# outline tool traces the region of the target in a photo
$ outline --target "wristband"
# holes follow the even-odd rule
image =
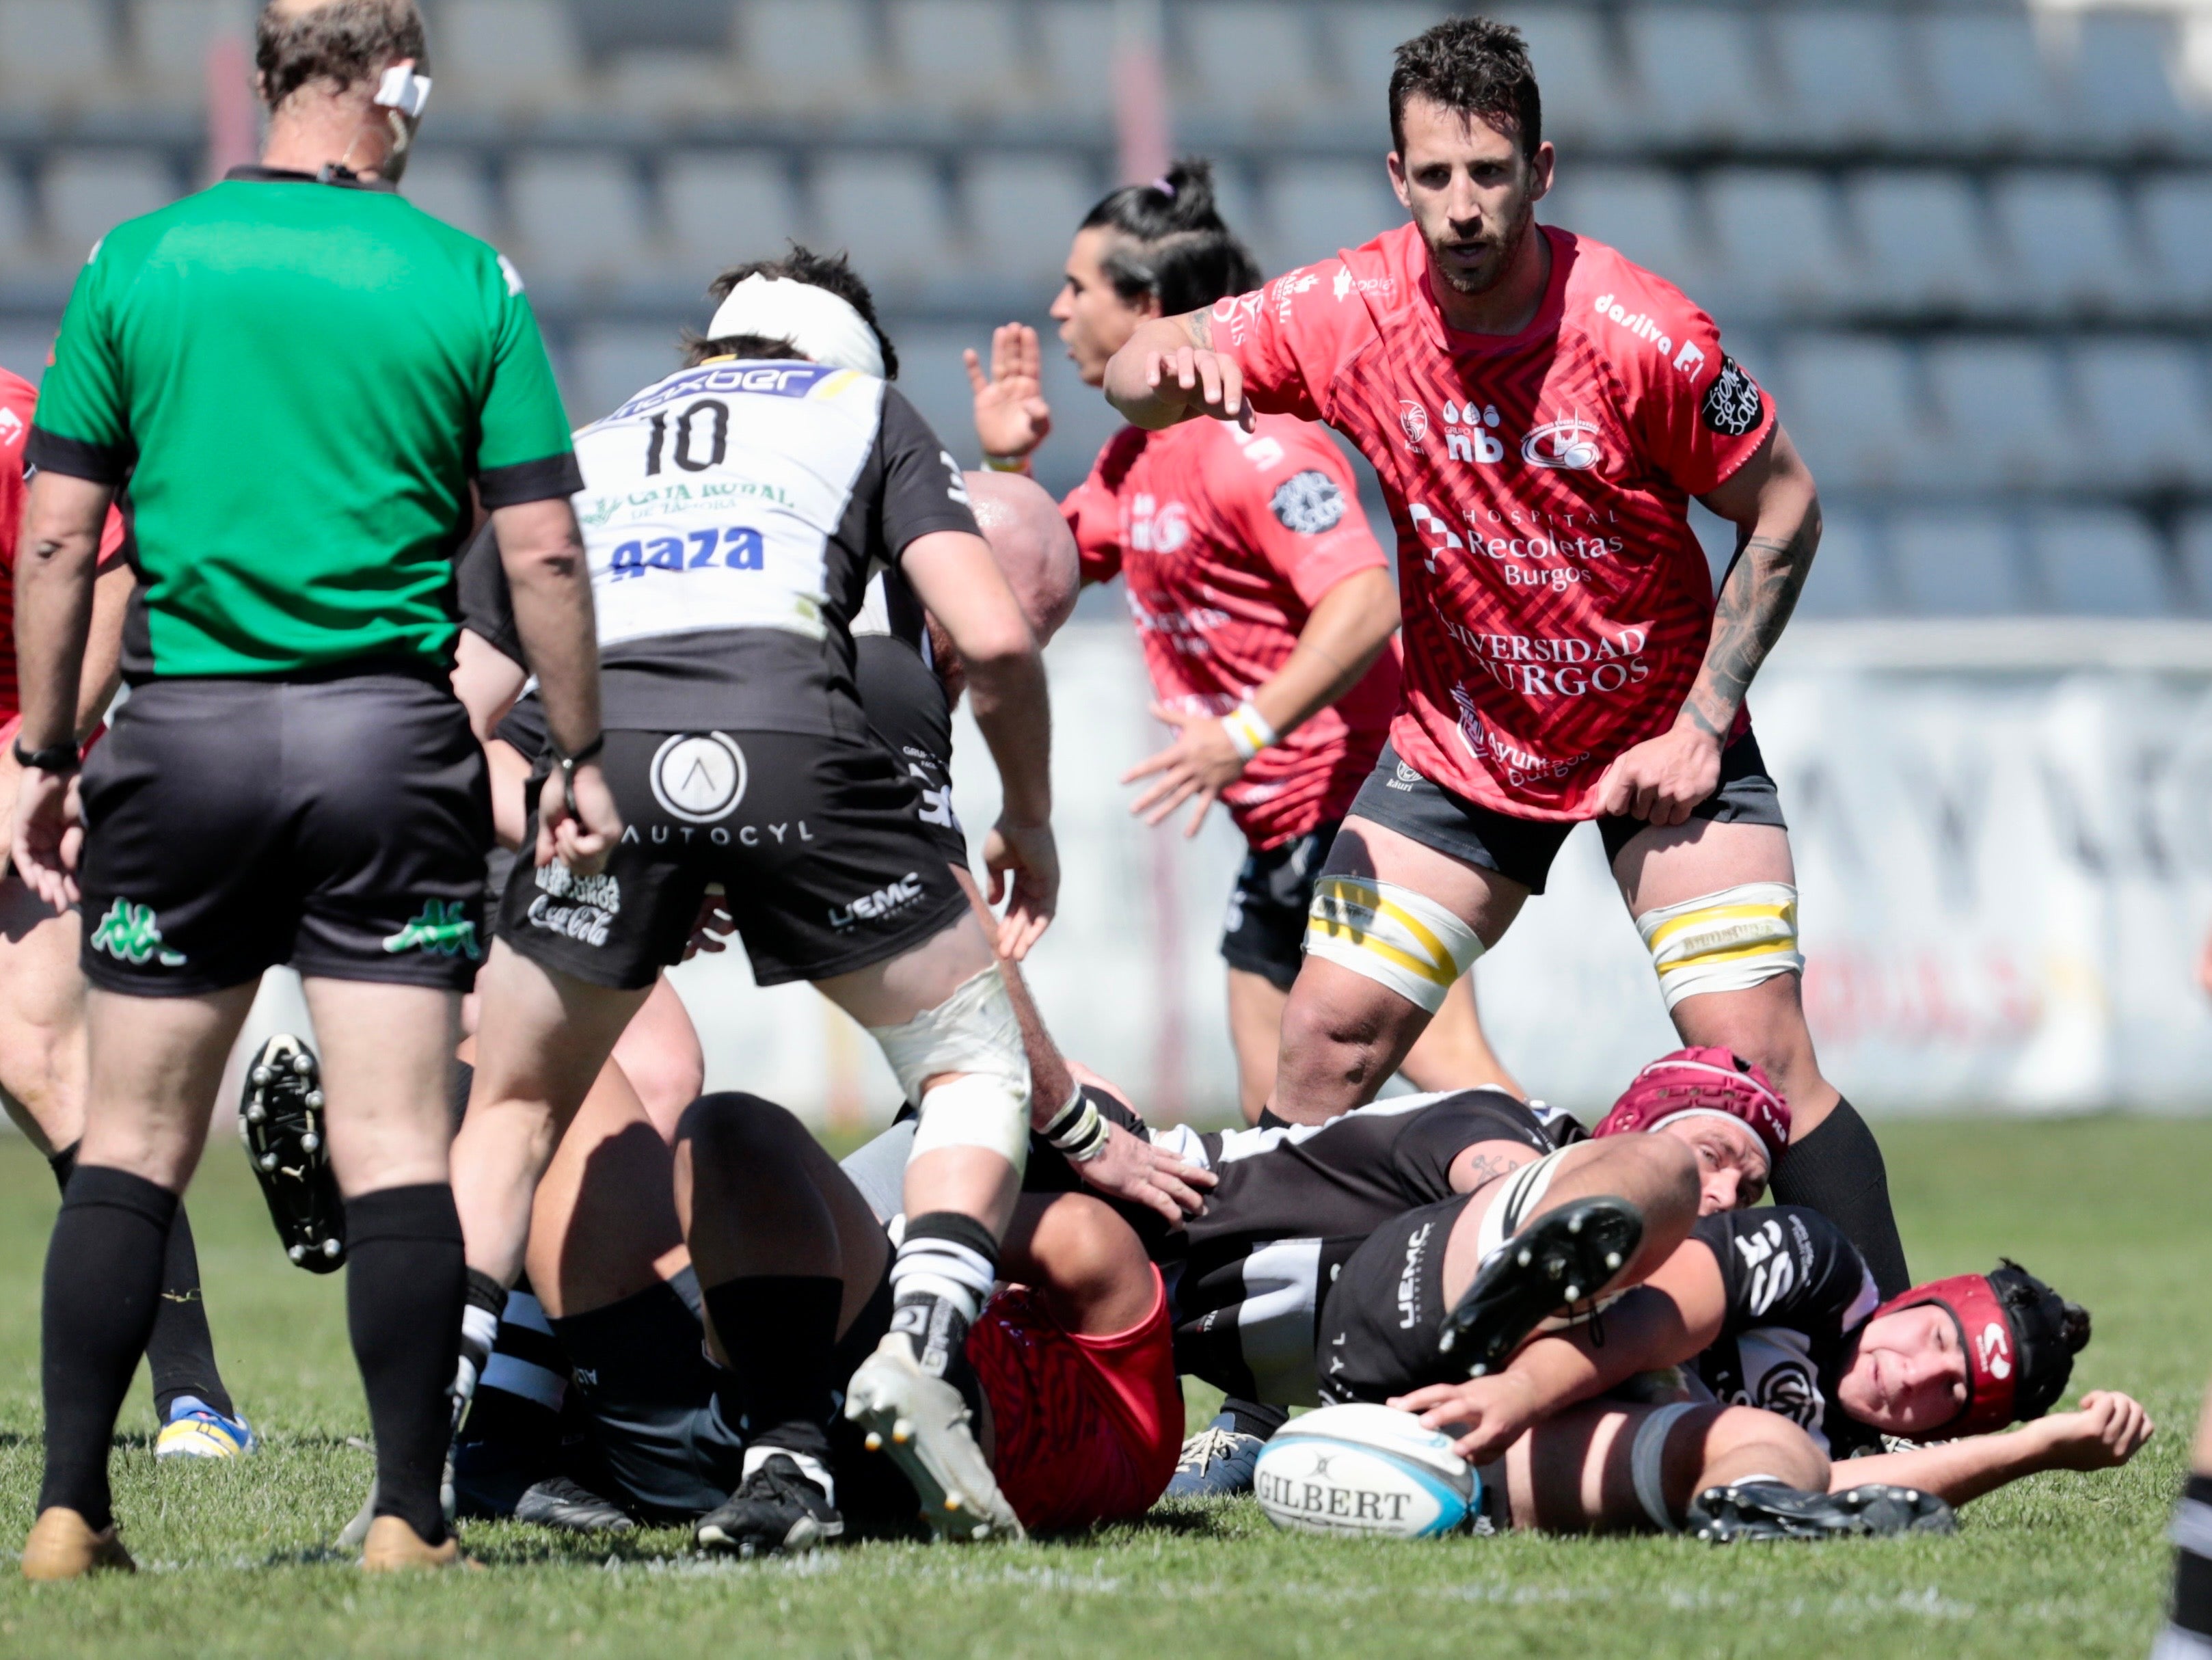
[[[1069,1100],[1041,1132],[1047,1140],[1073,1162],[1086,1164],[1103,1155],[1109,1140],[1111,1126],[1079,1086]]]
[[[12,744],[13,756],[21,767],[52,774],[64,774],[76,771],[81,764],[82,757],[79,746],[74,742],[64,742],[33,751],[26,751],[19,735]]]
[[[1222,725],[1231,743],[1243,758],[1248,761],[1279,741],[1279,735],[1248,697],[1229,714],[1222,717]]]
[[[1032,471],[1029,454],[996,455],[986,453],[982,458],[987,470],[996,472],[1027,475]]]
[[[564,787],[570,782],[578,766],[598,757],[605,747],[605,733],[604,727],[599,733],[573,753],[565,752],[549,735],[548,745],[563,779]]]

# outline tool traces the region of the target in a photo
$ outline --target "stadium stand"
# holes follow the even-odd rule
[[[1712,308],[1737,356],[1770,385],[1821,481],[1831,525],[1808,615],[2212,612],[2212,85],[2191,80],[2179,0],[1510,0],[1496,9],[1528,33],[1562,166],[1545,218],[1617,243]],[[1069,232],[1113,173],[1114,0],[427,0],[438,58],[435,111],[407,186],[417,203],[509,250],[529,279],[580,421],[672,363],[678,330],[705,321],[704,283],[717,268],[799,239],[851,248],[905,346],[910,391],[958,448],[968,441],[958,349],[1015,314],[1042,324]],[[251,18],[252,0],[0,0],[0,350],[33,373],[76,263],[106,226],[205,177],[206,45]],[[1164,0],[1178,144],[1218,158],[1224,204],[1272,270],[1313,259],[1395,221],[1381,163],[1389,50],[1443,9],[1389,0]],[[1046,483],[1072,484],[1109,418],[1054,365],[1061,435],[1043,454]]]

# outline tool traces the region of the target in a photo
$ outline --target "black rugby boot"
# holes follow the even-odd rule
[[[329,1162],[319,1068],[313,1053],[299,1038],[281,1032],[264,1042],[248,1067],[239,1115],[239,1131],[289,1260],[313,1273],[328,1274],[343,1266],[347,1257],[344,1204]]]
[[[533,1483],[520,1493],[511,1513],[514,1520],[580,1535],[624,1533],[636,1530],[635,1520],[609,1500],[566,1476],[556,1475]]]
[[[1642,1239],[1643,1220],[1638,1207],[1621,1197],[1598,1195],[1570,1201],[1535,1217],[1495,1252],[1442,1323],[1437,1347],[1468,1365],[1468,1377],[1481,1377],[1497,1370],[1544,1321],[1577,1303],[1594,1298],[1633,1256]]]
[[[1684,1532],[1714,1544],[1745,1540],[1815,1540],[1923,1534],[1948,1535],[1957,1531],[1956,1513],[1946,1501],[1922,1489],[1875,1483],[1839,1493],[1814,1493],[1770,1481],[1753,1481],[1709,1488],[1692,1499],[1686,1512]]]
[[[772,1451],[721,1505],[699,1520],[694,1529],[695,1542],[702,1549],[735,1553],[743,1557],[803,1552],[842,1537],[845,1523],[826,1493],[789,1456]]]

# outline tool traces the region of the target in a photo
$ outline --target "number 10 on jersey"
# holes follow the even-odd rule
[[[647,569],[680,571],[720,567],[732,569],[760,570],[764,567],[764,541],[762,532],[751,527],[731,526],[694,531],[683,537],[671,536],[626,542],[615,548],[610,562],[613,581],[641,577]]]

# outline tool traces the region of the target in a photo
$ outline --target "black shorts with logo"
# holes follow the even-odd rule
[[[577,878],[556,861],[543,868],[519,860],[499,909],[498,936],[533,960],[594,985],[640,989],[681,959],[708,883],[720,884],[760,985],[822,979],[868,966],[902,953],[951,925],[967,906],[942,848],[921,821],[918,782],[878,744],[778,732],[608,732],[601,763],[626,829],[603,874]]]
[[[1541,895],[1551,863],[1577,823],[1518,818],[1479,805],[1429,780],[1400,759],[1394,747],[1387,744],[1351,808],[1351,815],[1369,819],[1463,862],[1492,870]],[[1692,810],[1692,818],[1786,828],[1775,782],[1767,772],[1755,737],[1747,733],[1722,751],[1720,780],[1714,793]],[[1624,814],[1597,818],[1608,864],[1648,823]]]
[[[1250,852],[1239,871],[1225,919],[1219,952],[1230,966],[1261,976],[1287,993],[1300,968],[1314,878],[1319,873],[1339,827],[1332,821],[1272,848]]]
[[[156,679],[134,690],[87,761],[81,788],[88,829],[80,876],[85,934],[81,962],[91,984],[136,996],[196,995],[252,982],[268,967],[289,963],[305,975],[467,990],[482,958],[483,873],[492,836],[487,769],[463,708],[443,682],[382,672],[302,683],[219,678]]]
[[[1464,1378],[1464,1366],[1455,1372],[1437,1347],[1443,1316],[1443,1266],[1447,1240],[1474,1194],[1462,1194],[1407,1212],[1371,1233],[1342,1265],[1322,1302],[1316,1349],[1320,1394],[1325,1402],[1382,1402],[1429,1383]]]

